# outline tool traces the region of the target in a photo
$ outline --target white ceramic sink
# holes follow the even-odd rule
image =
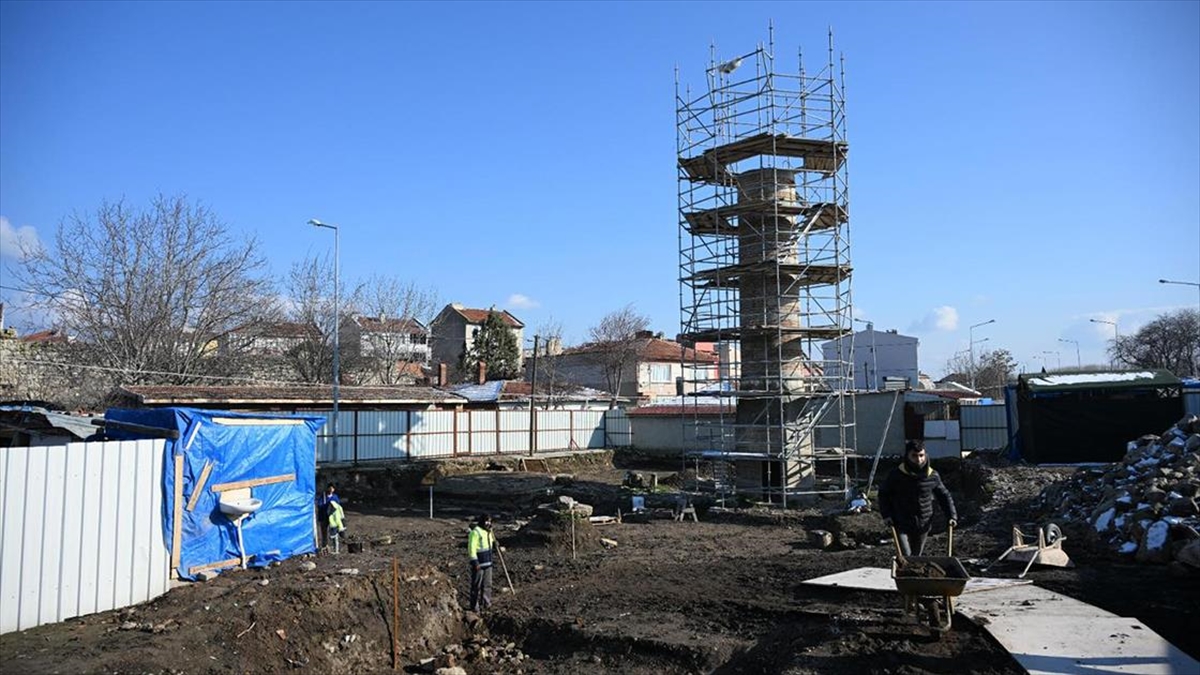
[[[246,498],[242,499],[221,500],[218,505],[221,512],[227,515],[236,517],[248,515],[258,510],[262,505],[262,500],[255,498]]]

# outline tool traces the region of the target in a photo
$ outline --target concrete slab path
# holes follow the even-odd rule
[[[1033,585],[1030,581],[1011,579],[973,578],[956,602],[956,611],[989,631],[1029,673],[1036,675],[1089,675],[1112,674],[1150,675],[1200,675],[1200,664],[1136,619],[1118,616],[1094,606]],[[897,592],[889,570],[881,568],[859,568],[802,582],[807,584],[888,592]]]

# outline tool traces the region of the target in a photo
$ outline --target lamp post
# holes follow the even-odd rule
[[[1047,350],[1043,350],[1042,354],[1048,355],[1052,354],[1056,356],[1057,364],[1057,369],[1061,370],[1061,353],[1057,351]]]
[[[1093,323],[1112,325],[1114,331],[1113,346],[1115,353],[1116,343],[1119,338],[1119,329],[1117,321],[1111,321],[1092,318],[1088,320]],[[1110,368],[1115,367],[1115,362],[1110,358]]]
[[[877,353],[875,339],[875,332],[873,328],[873,322],[855,318],[851,318],[855,322],[862,323],[866,325],[871,334],[871,350],[873,375],[872,379],[873,383],[872,387],[874,391],[879,391]],[[864,377],[864,389],[867,384],[865,375]]]
[[[536,392],[537,372],[537,356],[539,348],[540,335],[535,334],[533,341],[534,345],[533,350],[531,386],[529,409],[529,448],[530,446],[529,454],[531,458],[535,455],[536,443],[536,416],[534,402]]]
[[[332,426],[332,441],[334,461],[340,460],[339,452],[338,420],[339,414],[340,358],[340,343],[339,326],[340,322],[339,291],[340,263],[340,231],[337,225],[326,224],[316,219],[311,219],[307,222],[315,227],[333,230],[335,240],[334,263],[334,302],[333,343]],[[357,465],[357,444],[355,444],[354,451],[353,464]]]
[[[1081,361],[1079,347],[1079,342],[1075,340],[1060,338],[1059,337],[1058,341],[1068,343],[1072,343],[1075,345],[1077,356],[1077,369],[1081,369]]]
[[[1184,281],[1180,281],[1163,279],[1159,279],[1158,282],[1161,284],[1172,284],[1190,286],[1196,287],[1198,291],[1198,294],[1200,294],[1200,282]]]
[[[975,380],[976,368],[974,353],[974,347],[973,330],[978,327],[994,323],[995,318],[976,324],[969,326],[969,340],[971,376],[971,387],[974,391],[976,384]]]

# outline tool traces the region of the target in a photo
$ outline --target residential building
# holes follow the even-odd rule
[[[458,303],[450,303],[432,321],[429,329],[431,358],[434,363],[446,363],[452,368],[457,366],[461,357],[473,347],[475,334],[483,325],[490,313],[495,312],[514,335],[517,342],[519,356],[524,343],[523,331],[525,326],[520,320],[505,310],[467,308]]]
[[[318,332],[315,326],[298,322],[266,322],[235,329],[220,339],[219,352],[223,354],[247,354],[263,356],[276,356],[285,355],[308,340],[318,339]]]
[[[356,315],[342,325],[340,339],[344,348],[349,347],[357,351],[358,355],[368,358],[381,358],[408,363],[428,364],[430,357],[429,330],[420,321],[410,318],[371,317]]]
[[[566,350],[558,357],[554,367],[564,381],[609,392],[623,398],[652,401],[658,398],[676,396],[687,387],[686,383],[701,380],[711,381],[717,377],[719,362],[717,355],[708,351],[690,348],[647,331],[637,333],[631,352],[636,355],[619,369],[620,383],[617,391],[613,391],[619,370],[605,366],[610,360],[611,348],[604,345],[588,344]]]

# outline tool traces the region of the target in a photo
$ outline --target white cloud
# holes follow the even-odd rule
[[[510,295],[507,301],[507,306],[514,309],[533,309],[539,307],[540,303],[522,294],[516,293],[511,295]]]
[[[958,328],[958,313],[955,307],[948,306],[942,306],[934,308],[921,319],[913,323],[909,328],[910,332],[925,333],[937,331],[952,331]]]
[[[22,250],[35,250],[40,248],[40,243],[35,229],[31,226],[14,227],[6,217],[0,215],[0,256],[19,260]]]

